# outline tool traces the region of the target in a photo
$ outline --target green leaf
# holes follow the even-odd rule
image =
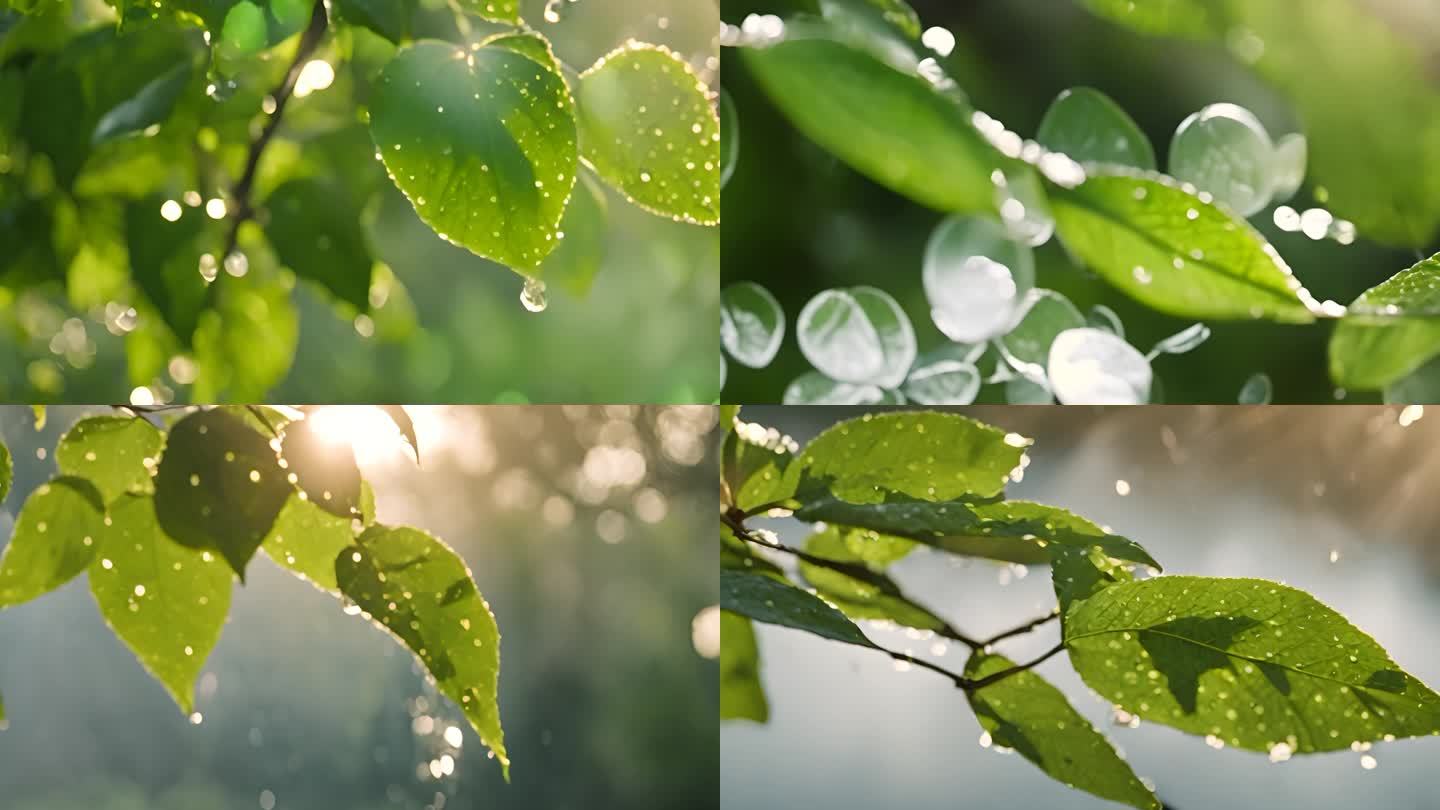
[[[116,501],[95,560],[89,567],[90,589],[107,624],[135,655],[145,669],[165,687],[183,712],[189,715],[194,709],[194,684],[219,638],[228,613],[231,597],[232,573],[219,559],[208,553],[188,549],[170,540],[159,527],[152,497],[128,494]]]
[[[933,412],[895,412],[852,419],[833,426],[811,441],[787,470],[786,478],[796,484],[792,490],[804,501],[827,495],[854,504],[883,504],[892,493],[933,501],[944,501],[967,495],[986,498],[1000,494],[1031,440],[959,415]]]
[[[1032,670],[1011,675],[966,695],[980,723],[995,745],[1014,750],[1063,784],[1097,796],[1144,810],[1161,810],[1158,798],[1141,782],[1105,736],[1071,705],[1064,694]],[[963,674],[974,681],[1016,666],[1004,656],[976,652],[968,661]]]
[[[1005,160],[971,123],[972,110],[956,96],[943,94],[921,76],[899,72],[870,54],[825,38],[824,28],[815,32],[800,29],[785,41],[765,49],[743,49],[744,63],[773,101],[803,134],[872,180],[927,206],[943,211],[989,211],[995,206],[992,174]]]
[[[870,575],[861,577],[802,560],[799,566],[800,573],[821,597],[851,618],[890,621],[903,626],[923,630],[938,631],[948,627],[947,622],[923,606],[907,598],[892,579],[872,569]],[[831,526],[810,536],[805,545],[805,552],[831,561],[851,564],[864,569],[869,567],[860,555],[851,551],[850,536],[860,532]]]
[[[552,253],[538,267],[533,276],[558,285],[574,296],[585,296],[589,291],[595,277],[603,266],[606,258],[608,235],[608,202],[597,182],[583,172],[577,181],[561,225],[563,237]]]
[[[266,554],[278,564],[325,591],[337,594],[339,588],[336,578],[336,560],[341,551],[355,544],[355,532],[352,519],[338,516],[323,509],[312,501],[300,498],[298,493],[290,496],[281,510],[262,546]],[[373,511],[368,514],[373,522]]]
[[[285,430],[281,446],[281,456],[285,462],[285,468],[295,477],[294,482],[310,502],[331,513],[348,519],[360,515],[361,475],[355,460],[353,448],[348,442],[337,444],[328,440],[315,430],[312,422],[307,419],[289,424]]]
[[[785,318],[782,308],[772,293],[755,282],[739,282],[725,287],[721,292],[721,344],[730,356],[743,365],[752,368],[764,368],[772,362],[780,348],[785,330]]]
[[[1020,320],[1009,332],[995,342],[1008,363],[1028,378],[1041,381],[1045,380],[1051,346],[1063,331],[1086,327],[1086,319],[1069,299],[1056,291],[1036,288],[1028,291],[1018,310],[1024,313]]]
[[[1141,546],[1125,537],[1112,534],[1086,519],[1061,508],[1025,501],[978,502],[961,500],[932,502],[892,492],[883,501],[857,504],[829,498],[806,502],[796,513],[797,519],[851,526],[911,539],[956,554],[1027,564],[1048,563],[1055,548],[1099,549],[1108,557],[1160,567]]]
[[[267,23],[264,11],[257,5],[249,0],[241,0],[230,8],[225,17],[219,39],[219,45],[238,54],[254,54],[265,48],[268,42]]]
[[[491,46],[470,50],[435,41],[423,41],[401,51],[382,71],[371,101],[371,133],[393,180],[411,201],[421,219],[447,239],[483,256],[517,269],[535,268],[555,248],[560,224],[575,180],[577,153],[573,103],[564,81],[556,71],[508,48]]]
[[[97,122],[91,138],[92,144],[98,144],[123,136],[143,131],[149,126],[161,123],[169,117],[192,75],[193,66],[187,61],[173,67],[148,82],[133,96],[103,114]]]
[[[190,343],[206,301],[207,285],[200,271],[202,254],[210,253],[213,268],[223,248],[217,232],[202,210],[156,196],[126,205],[125,231],[132,277],[158,311],[166,324],[184,346]],[[179,217],[172,221],[163,213]]]
[[[96,544],[105,532],[105,509],[101,494],[92,484],[84,479],[62,476],[40,486],[27,499],[16,520],[14,530],[0,562],[0,608],[16,605],[31,600],[62,586],[83,571],[96,553]]]
[[[722,568],[721,573],[721,608],[759,621],[805,631],[824,638],[873,649],[875,645],[844,615],[815,596],[805,591],[767,576]]]
[[[402,436],[410,445],[416,457],[417,464],[419,460],[419,449],[413,422],[403,406],[399,405],[380,405],[379,407],[394,423],[399,430]]]
[[[1347,388],[1370,390],[1382,388],[1407,376],[1440,354],[1440,322],[1434,315],[1440,308],[1440,254],[1421,261],[1361,295],[1349,308],[1350,313],[1335,329],[1329,345],[1330,374],[1336,384]]]
[[[720,720],[744,719],[766,724],[769,716],[769,707],[759,676],[759,653],[750,619],[728,611],[721,611],[720,697]]]
[[[1194,38],[1203,38],[1222,30],[1224,23],[1211,3],[1205,0],[1109,0],[1079,0],[1082,4],[1098,15],[1145,33]]]
[[[99,416],[81,420],[61,437],[55,451],[57,467],[62,474],[89,480],[101,494],[105,503],[111,503],[127,492],[153,492],[151,472],[164,444],[164,435],[144,418],[115,416]]]
[[[1051,150],[1063,153],[1078,162],[1114,164],[1152,171],[1156,169],[1156,158],[1150,141],[1130,116],[1108,96],[1093,88],[1077,87],[1062,91],[1047,110],[1037,132],[1036,141]]]
[[[500,657],[500,639],[494,616],[475,584],[463,559],[441,541],[417,529],[374,526],[365,530],[354,547],[341,552],[335,563],[340,590],[414,652],[436,681],[437,688],[461,707],[474,729],[499,760],[508,782],[510,761],[504,743],[497,698]]]
[[[685,60],[667,49],[634,41],[602,58],[580,75],[575,94],[585,157],[605,180],[643,209],[689,223],[715,225],[720,221],[720,123],[707,89]]]
[[[868,9],[873,13],[878,13],[882,19],[897,31],[912,40],[920,39],[922,28],[918,13],[904,0],[820,0],[820,7],[828,14],[831,9],[844,8],[855,14],[861,9]]]
[[[290,181],[275,189],[265,203],[270,215],[264,229],[281,263],[291,269],[300,278],[313,280],[328,289],[337,299],[349,303],[362,312],[368,310],[373,260],[362,228],[359,208],[351,203],[346,193],[338,187],[320,180],[306,178]]]
[[[754,552],[749,544],[737,538],[730,528],[722,523],[720,529],[720,568],[748,572],[770,577],[782,582],[788,583],[788,579],[778,566]]]
[[[1090,598],[1103,589],[1114,585],[1134,581],[1134,576],[1130,570],[1095,547],[1057,546],[1050,549],[1053,586],[1056,593],[1062,625],[1067,621],[1067,616],[1072,606]]]
[[[292,488],[269,441],[240,420],[220,410],[206,410],[185,417],[173,425],[155,479],[155,511],[162,530],[177,542],[194,549],[219,551],[243,581],[247,563],[271,529]]]
[[[397,44],[411,36],[411,21],[417,6],[416,0],[334,0],[333,7],[340,19],[364,27]]]
[[[1349,748],[1351,743],[1440,733],[1440,697],[1399,668],[1376,642],[1337,613],[1300,590],[1261,580],[1175,576],[1110,586],[1072,608],[1067,617],[1065,641],[1076,670],[1093,690],[1138,716],[1194,734],[1213,735],[1232,747],[1271,752],[1272,757]]]
[[[722,463],[722,473],[731,493],[734,506],[746,511],[762,505],[784,500],[793,494],[793,486],[787,487],[785,472],[794,456],[782,437],[770,437],[763,427],[746,427],[732,430],[726,435]]]
[[[517,0],[457,0],[460,8],[487,20],[504,23],[517,24],[521,22]]]
[[[0,439],[0,503],[8,497],[13,481],[13,460],[7,446]]]
[[[191,387],[191,399],[197,402],[233,401],[246,402],[264,401],[268,391],[285,377],[293,361],[299,336],[298,314],[291,298],[290,285],[279,279],[259,279],[253,276],[242,279],[222,276],[212,288],[216,292],[214,309],[201,314],[194,340],[196,361],[199,368],[195,384]]]
[[[1161,175],[1111,167],[1089,167],[1086,181],[1074,188],[1051,186],[1051,202],[1059,237],[1077,257],[1116,288],[1152,308],[1175,316],[1210,319],[1266,318],[1283,323],[1311,323],[1320,306],[1300,284],[1278,253],[1248,224]]]

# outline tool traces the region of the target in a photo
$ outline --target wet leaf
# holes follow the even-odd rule
[[[856,565],[863,570],[870,570],[869,576],[859,576],[802,560],[799,565],[800,573],[823,599],[839,608],[844,614],[854,619],[891,621],[901,626],[933,631],[947,627],[945,620],[904,595],[899,586],[887,576],[871,568],[860,555],[851,550],[851,536],[863,532],[831,526],[810,536],[806,542],[805,552],[831,561]]]
[[[457,0],[459,7],[468,12],[491,21],[504,23],[517,24],[521,22],[517,0]]]
[[[363,532],[355,546],[341,552],[334,564],[341,592],[411,649],[435,679],[438,689],[458,704],[483,741],[496,755],[508,780],[510,762],[504,743],[497,700],[500,659],[500,638],[493,614],[478,590],[463,559],[439,540],[419,530],[375,525]]]
[[[853,504],[883,504],[894,494],[929,501],[945,501],[967,495],[986,498],[1000,494],[1031,440],[958,415],[932,412],[896,412],[862,417],[839,423],[812,440],[789,467],[786,476],[801,499],[808,502],[827,496]]]
[[[534,277],[559,286],[574,296],[581,297],[589,292],[596,276],[605,263],[608,246],[609,203],[598,183],[588,174],[582,173],[577,180],[560,227],[564,236],[554,250],[533,273]]]
[[[373,260],[362,228],[359,207],[352,204],[342,188],[314,179],[300,179],[286,182],[273,191],[265,203],[270,215],[264,229],[281,263],[289,268],[300,278],[315,281],[331,292],[337,299],[349,303],[361,312],[368,310]]]
[[[347,22],[362,26],[395,43],[400,43],[411,35],[411,21],[417,6],[417,0],[334,0],[332,7],[340,18]]]
[[[1145,134],[1128,114],[1108,96],[1093,88],[1075,87],[1061,92],[1047,110],[1037,132],[1036,141],[1051,150],[1063,153],[1078,162],[1115,164],[1146,170],[1157,169],[1154,149]]]
[[[1068,613],[1065,633],[1072,663],[1088,685],[1110,701],[1143,718],[1191,733],[1213,735],[1231,747],[1270,752],[1280,760],[1292,753],[1343,750],[1355,742],[1436,734],[1440,729],[1440,696],[1400,669],[1374,640],[1307,593],[1263,580],[1174,576],[1114,585],[1075,605]]]
[[[125,228],[131,275],[182,345],[189,346],[206,300],[206,282],[200,271],[202,254],[210,253],[212,263],[219,261],[223,246],[213,225],[202,211],[155,195],[126,205]],[[167,218],[171,211],[175,217],[173,221]]]
[[[488,46],[470,50],[435,41],[422,41],[401,51],[382,71],[371,101],[371,133],[392,179],[407,196],[422,220],[445,238],[485,257],[520,270],[537,267],[556,246],[559,228],[575,179],[577,152],[573,102],[563,79],[551,68],[506,47]]]
[[[341,551],[355,544],[355,533],[352,519],[332,514],[309,500],[301,499],[298,494],[292,494],[283,506],[262,546],[266,554],[278,564],[325,591],[336,593],[339,587],[336,578],[336,560]],[[373,522],[373,508],[368,514]]]
[[[736,430],[726,436],[723,455],[722,473],[730,489],[735,506],[742,510],[749,510],[762,505],[783,500],[788,497],[784,472],[793,459],[793,454],[783,446],[773,442],[757,443],[748,438],[749,432]]]
[[[805,631],[821,637],[868,648],[876,648],[849,619],[814,595],[793,586],[759,574],[721,569],[721,609],[759,621]]]
[[[1002,165],[1001,156],[971,124],[971,109],[956,96],[943,94],[918,75],[901,73],[870,54],[827,38],[829,32],[823,28],[817,31],[795,30],[793,38],[769,48],[743,50],[743,63],[770,97],[802,133],[863,174],[901,194],[940,211],[989,211],[995,206],[991,173]]]
[[[96,553],[97,545],[105,530],[105,511],[101,494],[90,482],[79,478],[62,476],[40,486],[30,494],[15,521],[15,528],[0,560],[0,608],[19,604],[40,596],[64,585],[84,570]]]
[[[1137,300],[1161,312],[1182,317],[1213,319],[1268,319],[1285,323],[1313,322],[1318,304],[1301,286],[1278,253],[1248,224],[1160,175],[1121,169],[1090,167],[1087,181],[1072,189],[1051,186],[1051,199],[1059,236],[1066,246],[1106,281]]]
[[[413,422],[402,405],[380,405],[379,407],[395,424],[403,437],[410,445],[415,454],[418,463],[419,457],[419,450]]]
[[[1144,810],[1160,810],[1161,806],[1155,795],[1141,782],[1106,737],[1070,704],[1065,695],[1034,671],[1023,671],[966,694],[979,722],[995,745],[1014,750],[1059,782],[1097,796]],[[976,653],[968,661],[963,675],[976,680],[1014,667],[1014,662],[1002,656]]]
[[[788,579],[779,567],[760,555],[747,543],[737,538],[732,530],[722,523],[720,527],[720,568],[753,573],[773,578],[778,581],[788,583]]]
[[[751,620],[732,612],[721,611],[720,691],[720,720],[740,719],[751,720],[762,724],[768,721],[769,707],[759,676],[759,653]]]
[[[1435,317],[1440,308],[1440,254],[1421,261],[1361,295],[1350,307],[1350,315],[1337,326],[1329,343],[1330,376],[1337,385],[1360,390],[1378,389],[1400,380],[1440,354],[1440,320]]]
[[[295,484],[308,498],[310,502],[335,515],[349,519],[360,514],[361,475],[355,460],[353,447],[347,442],[333,443],[315,430],[312,422],[307,419],[291,423],[286,426],[281,446],[281,455],[289,472],[295,476]]]
[[[100,493],[105,503],[112,503],[124,493],[135,491],[148,493],[153,491],[151,472],[164,444],[164,435],[144,418],[115,416],[99,416],[80,420],[60,438],[55,451],[57,467],[62,474],[79,477],[90,481]]]
[[[643,209],[684,222],[711,225],[720,223],[720,123],[707,88],[684,60],[666,48],[633,42],[603,57],[581,75],[575,91],[584,155],[602,177]]]
[[[193,549],[217,551],[244,581],[246,564],[269,533],[288,496],[293,490],[270,442],[240,420],[219,410],[206,410],[185,417],[173,425],[155,480],[155,513],[164,532],[179,543]]]
[[[183,547],[163,534],[155,515],[153,498],[129,493],[113,504],[110,526],[106,528],[94,561],[89,566],[90,589],[106,622],[142,664],[167,690],[186,715],[194,711],[194,684],[219,638],[229,610],[233,578],[230,570],[216,555]]]

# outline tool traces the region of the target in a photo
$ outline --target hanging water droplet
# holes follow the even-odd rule
[[[531,277],[526,277],[520,296],[520,301],[527,311],[534,313],[544,312],[548,305],[546,284],[538,279]]]

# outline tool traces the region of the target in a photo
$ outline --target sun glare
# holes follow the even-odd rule
[[[374,406],[326,406],[314,410],[307,417],[317,435],[328,443],[339,446],[347,443],[352,446],[358,461],[384,460],[397,452],[406,452],[398,428],[384,412]]]

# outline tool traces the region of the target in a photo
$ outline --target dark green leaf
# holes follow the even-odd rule
[[[99,144],[114,138],[139,132],[168,118],[182,92],[192,76],[192,65],[187,61],[176,65],[147,83],[131,98],[124,101],[103,114],[98,121],[91,137],[92,144]]]
[[[359,515],[361,488],[361,475],[355,460],[353,448],[348,442],[334,443],[315,430],[312,422],[307,419],[289,424],[285,430],[281,448],[281,455],[296,484],[310,502],[335,515],[348,518]]]
[[[995,745],[1014,750],[1064,785],[1143,810],[1160,810],[1161,806],[1155,795],[1145,787],[1109,742],[1087,719],[1075,710],[1063,694],[1034,671],[1022,671],[967,694],[971,707]],[[1016,664],[1003,656],[975,653],[966,664],[965,677],[976,680],[1011,668]]]
[[[98,490],[108,505],[126,492],[153,492],[151,475],[164,443],[164,438],[160,431],[144,419],[135,417],[99,416],[81,420],[61,437],[55,451],[57,467],[61,473],[89,480]]]
[[[776,104],[801,132],[869,178],[934,209],[950,211],[987,211],[995,207],[992,173],[1005,161],[971,123],[972,110],[955,95],[942,93],[918,75],[901,73],[870,54],[828,39],[824,30],[800,33],[773,47],[744,50],[744,63]]]
[[[125,219],[126,236],[132,277],[181,343],[188,345],[193,335],[206,300],[206,282],[200,271],[202,254],[209,254],[211,270],[215,271],[222,248],[218,233],[203,211],[157,197],[127,204]],[[167,214],[179,216],[173,221],[162,215],[162,208]]]
[[[341,551],[355,544],[355,532],[352,519],[334,515],[318,506],[312,501],[300,498],[298,494],[292,494],[287,500],[261,547],[272,560],[323,590],[334,593],[339,591],[336,576],[336,560]],[[373,522],[373,510],[369,518]]]
[[[360,221],[360,211],[340,188],[317,179],[298,179],[283,184],[270,195],[266,203],[269,213],[265,231],[281,263],[291,269],[298,277],[318,282],[340,300],[349,303],[362,312],[368,310],[373,260]]]
[[[499,760],[508,781],[510,761],[505,749],[497,699],[500,660],[499,635],[495,620],[462,558],[438,539],[416,529],[376,526],[366,529],[355,546],[340,553],[335,564],[340,591],[410,648],[433,676],[440,691],[458,703],[473,727]]]
[[[1440,733],[1440,696],[1400,669],[1374,640],[1308,594],[1280,584],[1259,580],[1175,576],[1110,586],[1072,608],[1066,620],[1066,643],[1075,668],[1090,687],[1137,716],[1193,733],[1212,735],[1232,747],[1271,752],[1273,759],[1300,753],[1346,749],[1353,743]]]
[[[1329,346],[1330,372],[1336,385],[1363,390],[1378,389],[1400,380],[1440,353],[1440,274],[1440,254],[1419,262],[1366,292],[1350,306],[1350,315],[1337,326]]]
[[[720,223],[719,121],[706,87],[682,58],[661,47],[633,42],[605,56],[581,75],[576,88],[576,101],[585,156],[603,178],[643,209],[681,221],[711,225]]]
[[[854,504],[883,504],[893,493],[930,501],[950,500],[967,495],[985,499],[1000,494],[1032,440],[958,415],[933,412],[893,412],[848,420],[826,430],[807,445],[786,472],[786,479],[796,484],[789,489],[805,501],[828,496]]]
[[[172,426],[155,481],[155,510],[162,530],[176,541],[188,547],[219,552],[243,580],[246,565],[269,532],[292,489],[269,441],[238,419],[217,409],[188,415]]]
[[[1156,310],[1181,317],[1216,319],[1266,318],[1285,323],[1309,323],[1320,307],[1269,243],[1244,221],[1160,175],[1119,168],[1091,166],[1086,181],[1074,188],[1051,186],[1051,202],[1059,237],[1084,263],[1121,291]]]
[[[721,611],[720,698],[720,720],[743,719],[764,723],[768,721],[769,712],[768,703],[759,678],[759,655],[752,624],[749,619],[728,611]]]
[[[398,43],[411,36],[411,21],[417,5],[416,0],[334,0],[333,9],[342,20],[367,28],[392,42]]]
[[[440,42],[422,41],[400,52],[383,70],[372,97],[371,132],[391,177],[411,201],[421,219],[446,238],[478,254],[518,269],[535,268],[553,250],[564,211],[574,183],[577,155],[573,102],[563,79],[552,69],[508,48],[492,46],[469,50]]]
[[[834,605],[850,618],[891,621],[902,626],[938,632],[948,626],[946,621],[921,605],[907,598],[893,580],[876,570],[862,577],[802,560],[799,566],[800,573],[822,598]],[[850,549],[849,538],[856,530],[832,526],[812,535],[806,542],[805,551],[818,557],[867,569],[866,561]]]
[[[29,601],[64,585],[84,570],[96,553],[96,547],[105,530],[105,511],[101,494],[86,480],[67,476],[56,478],[34,490],[27,499],[16,520],[14,530],[0,562],[0,608]]]
[[[90,587],[104,620],[144,666],[168,691],[185,714],[194,711],[194,684],[220,635],[229,610],[233,580],[230,570],[211,553],[188,549],[170,540],[158,526],[152,497],[131,494],[122,496],[114,505],[95,560],[89,567]]]
[[[876,648],[852,622],[841,613],[810,593],[767,576],[721,568],[721,608],[763,622],[801,630],[829,639],[869,648]]]

